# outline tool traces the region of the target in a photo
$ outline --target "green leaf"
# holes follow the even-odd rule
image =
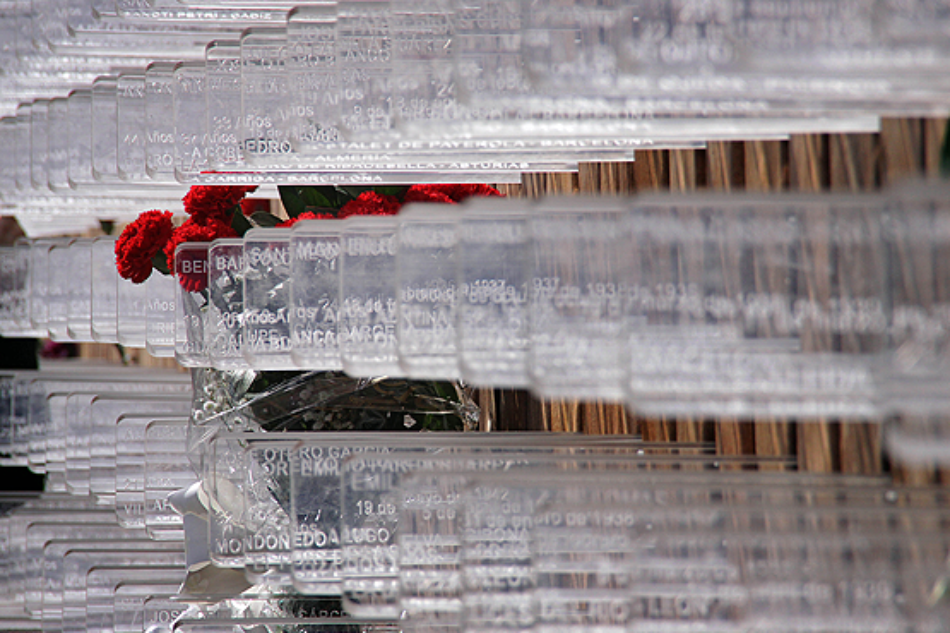
[[[240,237],[243,237],[247,231],[254,227],[247,219],[239,209],[232,215],[231,226]]]
[[[338,204],[338,193],[335,187],[331,186],[309,186],[305,187],[301,187],[301,198],[304,202],[306,207],[337,208]]]
[[[301,187],[289,185],[278,187],[282,203],[290,218],[294,218],[302,214],[307,206],[301,195]]]
[[[168,262],[163,249],[157,252],[152,258],[152,264],[154,269],[163,274],[167,275],[171,274],[168,264]]]
[[[255,225],[262,228],[268,228],[273,227],[281,223],[281,219],[269,213],[263,212],[255,212],[250,217],[250,221]]]
[[[107,235],[112,235],[115,228],[115,224],[114,221],[108,220],[100,220],[99,222],[101,230]]]

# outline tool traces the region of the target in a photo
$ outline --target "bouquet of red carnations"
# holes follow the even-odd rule
[[[210,242],[220,238],[241,237],[249,229],[259,227],[288,227],[302,220],[344,218],[357,215],[395,215],[404,204],[417,202],[458,203],[471,196],[501,196],[492,186],[481,184],[426,185],[374,187],[336,186],[280,186],[280,195],[287,218],[272,214],[267,200],[245,197],[258,188],[254,186],[193,186],[183,200],[187,219],[176,228],[171,211],[150,210],[143,213],[125,228],[116,243],[116,264],[120,276],[135,283],[143,283],[154,269],[168,275],[174,268],[174,255],[177,245],[186,242]]]

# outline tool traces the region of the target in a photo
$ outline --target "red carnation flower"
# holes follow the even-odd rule
[[[486,184],[424,184],[410,186],[404,198],[404,203],[415,202],[457,203],[474,196],[503,196],[498,190]]]
[[[237,234],[231,226],[221,221],[210,221],[205,224],[199,224],[190,219],[174,231],[165,246],[165,253],[170,271],[175,271],[174,262],[175,250],[179,244],[187,242],[210,242],[220,238],[237,237]],[[179,283],[190,292],[199,292],[207,286],[207,274],[188,274],[179,276]]]
[[[143,283],[151,274],[153,268],[152,259],[165,245],[173,234],[172,213],[168,211],[151,210],[143,213],[125,228],[116,243],[115,250],[117,270],[122,278],[129,279],[134,283]]]
[[[325,213],[317,213],[306,211],[297,216],[298,217],[291,218],[277,225],[278,228],[288,228],[293,226],[299,222],[305,220],[336,219],[337,216]]]
[[[448,189],[447,194],[450,198],[456,202],[460,202],[470,197],[478,196],[487,197],[504,197],[501,192],[487,184],[456,184],[454,185],[447,185]]]
[[[407,191],[404,197],[404,203],[414,203],[419,202],[432,203],[455,204],[455,201],[451,198],[437,185],[413,185]]]
[[[201,225],[214,221],[229,223],[235,206],[239,204],[246,194],[255,191],[257,186],[212,186],[198,185],[192,187],[183,199],[185,211],[189,214],[194,222]]]
[[[243,215],[250,216],[257,212],[270,213],[270,203],[268,199],[258,198],[246,198],[240,203]]]
[[[343,218],[359,215],[372,215],[385,216],[397,214],[401,206],[399,200],[393,196],[380,194],[373,191],[363,191],[356,199],[349,202],[342,207],[338,217]]]

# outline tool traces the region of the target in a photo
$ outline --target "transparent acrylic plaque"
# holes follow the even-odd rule
[[[33,333],[33,327],[30,319],[31,311],[31,286],[32,282],[31,261],[31,241],[21,237],[14,243],[16,272],[15,283],[19,295],[15,305],[14,315],[14,322],[16,327],[20,332]]]
[[[175,124],[177,120],[174,116],[174,93],[175,87],[174,64],[169,62],[153,62],[146,67],[144,83],[144,122],[145,172],[153,181],[174,181],[174,171],[176,160],[175,148],[176,132]]]
[[[115,263],[115,250],[116,238],[106,236],[93,239],[91,246],[91,269],[92,291],[91,309],[92,321],[92,335],[96,341],[106,343],[117,342],[117,308],[118,276]]]
[[[70,285],[67,312],[67,332],[70,338],[76,341],[93,342],[92,320],[92,239],[77,239],[70,245],[71,253],[72,285]]]
[[[32,104],[30,112],[30,185],[33,190],[40,192],[49,191],[49,135],[48,120],[50,99],[35,99]]]
[[[390,25],[393,74],[397,79],[389,84],[392,97],[391,114],[395,127],[404,122],[424,122],[449,120],[457,116],[464,116],[464,108],[457,102],[453,80],[453,61],[455,25],[452,4],[444,0],[390,0]]]
[[[92,137],[91,144],[93,177],[100,182],[114,183],[119,181],[118,162],[118,144],[119,140],[117,90],[118,78],[113,76],[98,77],[93,83],[91,96],[93,113],[91,131]]]
[[[48,254],[48,288],[46,296],[48,315],[47,327],[51,338],[55,340],[64,341],[71,340],[68,331],[68,312],[71,287],[75,280],[73,278],[72,258],[75,253],[70,246],[70,241],[61,241],[51,245]]]
[[[146,168],[146,151],[147,129],[145,93],[145,73],[124,72],[116,78],[116,139],[117,145],[116,156],[117,176],[125,182],[141,182],[148,179]]]
[[[341,275],[341,236],[342,224],[337,220],[300,221],[291,230],[290,245],[291,262],[290,273],[292,281],[290,293],[290,325],[293,361],[297,366],[321,370],[338,370],[342,368],[338,330],[341,307],[340,291]]]
[[[68,149],[70,144],[68,121],[68,100],[64,97],[59,97],[50,100],[49,104],[47,124],[48,128],[48,178],[47,185],[53,192],[64,192],[70,189],[68,178]]]
[[[49,325],[49,303],[47,295],[49,291],[49,252],[55,241],[47,239],[33,240],[30,246],[30,327],[41,332],[47,332]]]
[[[205,319],[207,350],[212,366],[221,370],[247,368],[247,363],[242,354],[244,311],[244,241],[240,239],[220,239],[211,243],[208,253],[208,311]]]
[[[293,151],[288,130],[283,127],[284,120],[283,112],[291,92],[284,53],[287,45],[286,29],[275,27],[259,27],[246,30],[241,36],[241,97],[240,138],[243,151],[243,159],[250,164],[266,164]]]
[[[291,354],[292,345],[289,318],[289,305],[291,276],[290,271],[291,260],[289,247],[290,229],[269,229],[251,229],[244,236],[245,271],[244,278],[244,320],[242,330],[242,354],[249,365],[257,369],[270,369],[289,368],[294,366]]]
[[[343,221],[341,268],[340,342],[342,363],[345,371],[352,376],[400,375],[402,371],[398,363],[396,344],[396,263],[398,219],[391,217],[351,217]]]
[[[245,576],[253,583],[276,587],[288,587],[292,586],[293,555],[292,536],[293,532],[289,509],[289,498],[273,495],[273,486],[285,481],[287,486],[291,470],[291,444],[263,444],[255,443],[247,448],[244,462],[246,470],[244,489],[244,528],[246,532],[243,551],[243,564]]]
[[[182,516],[169,505],[167,498],[171,493],[186,488],[197,481],[193,468],[181,448],[187,445],[187,420],[157,420],[150,423],[145,430],[144,480],[145,524],[148,534],[155,540],[177,540],[183,538]]]
[[[15,127],[15,135],[17,139],[17,146],[21,159],[16,163],[15,174],[16,189],[20,192],[28,192],[32,187],[30,176],[30,169],[32,153],[30,128],[32,103],[21,103],[17,108],[17,113]]]
[[[17,308],[16,252],[13,246],[0,247],[0,328],[5,336],[15,331],[15,315]]]
[[[455,66],[455,81],[460,101],[489,104],[493,101],[506,102],[516,100],[529,90],[521,53],[522,44],[523,12],[528,10],[524,3],[505,0],[492,0],[478,5],[461,6],[455,13],[455,36],[452,41]]]
[[[70,188],[77,189],[88,186],[94,182],[93,176],[92,131],[94,129],[92,103],[92,88],[74,90],[68,96],[68,141],[67,178]]]
[[[328,96],[340,92],[341,78],[337,70],[337,8],[335,4],[318,4],[297,6],[287,16],[287,42],[292,52],[287,62],[287,71],[290,76],[290,121],[286,124],[294,144],[305,153],[313,153],[342,141],[338,127],[341,102],[340,98]]]
[[[634,20],[635,9],[626,2],[603,2],[581,0],[574,3],[569,11],[558,5],[532,6],[523,13],[522,36],[524,72],[530,83],[532,91],[544,94],[586,96],[612,96],[617,94],[617,78],[620,73],[619,47],[631,43],[622,41],[624,30]]]
[[[393,71],[393,59],[390,5],[389,1],[356,2],[352,1],[337,2],[336,68],[340,74],[342,95],[340,125],[344,135],[349,138],[368,139],[391,128],[391,86]]]
[[[209,301],[208,243],[183,243],[176,248],[175,259],[176,311],[175,356],[179,363],[187,367],[204,367],[210,365],[205,328],[210,308]]]
[[[206,62],[182,62],[175,66],[173,80],[173,110],[175,135],[174,140],[174,177],[178,182],[187,183],[196,181],[201,173],[209,169],[208,149],[210,136],[208,127],[209,111],[208,101],[209,97],[206,93]]]
[[[458,210],[451,205],[422,204],[402,209],[399,216],[399,248],[397,258],[397,276],[398,306],[397,343],[400,366],[407,376],[415,378],[448,379],[458,376],[456,337],[457,284],[456,275],[457,224]]]
[[[117,339],[120,344],[130,347],[146,348],[146,316],[147,296],[145,284],[133,284],[130,280],[118,278],[117,283]]]
[[[459,360],[462,378],[473,384],[491,384],[497,386],[524,387],[528,384],[527,359],[529,340],[528,298],[530,291],[529,262],[532,246],[527,210],[523,202],[495,199],[467,200],[459,226],[458,264],[460,289],[459,297],[458,336]]]
[[[176,313],[177,290],[178,285],[174,276],[162,274],[154,271],[143,284],[146,288],[146,348],[149,354],[158,357],[171,357],[175,356],[177,326]]]
[[[242,486],[247,472],[244,454],[246,446],[243,437],[233,437],[218,435],[204,449],[205,453],[199,474],[203,489],[209,498],[208,517],[208,538],[211,560],[218,566],[237,569],[243,568],[247,532],[245,502]]]
[[[534,208],[531,217],[531,229],[534,242],[534,256],[529,307],[531,335],[529,369],[532,388],[539,395],[557,398],[561,394],[576,398],[611,399],[622,398],[622,371],[618,338],[622,331],[624,251],[617,246],[626,210],[622,202],[593,198],[550,200]]]
[[[67,490],[72,494],[81,495],[89,495],[89,468],[92,427],[90,416],[91,403],[97,394],[92,392],[76,392],[68,395],[68,399],[64,408],[66,412],[66,437],[71,438],[66,443],[64,459],[64,467]]]
[[[239,137],[241,113],[241,57],[240,42],[236,41],[216,40],[209,43],[205,55],[206,83],[206,94],[207,104],[205,114],[208,133],[208,166],[210,170],[227,171],[243,165],[243,157]]]
[[[16,192],[16,170],[17,168],[16,157],[18,149],[18,137],[16,120],[15,116],[5,116],[0,119],[0,137],[3,143],[12,150],[0,157],[0,166],[2,166],[2,176],[0,176],[0,184],[5,190],[5,198]]]

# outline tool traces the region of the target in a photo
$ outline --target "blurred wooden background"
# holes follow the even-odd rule
[[[640,192],[737,191],[863,192],[876,190],[912,177],[939,175],[939,155],[947,121],[928,119],[886,119],[876,134],[796,135],[785,141],[714,142],[699,150],[637,150],[635,163],[582,163],[577,173],[526,173],[519,184],[499,187],[509,196],[539,197],[551,194],[633,195]],[[638,434],[653,442],[704,441],[715,443],[717,452],[728,455],[790,456],[800,470],[874,475],[889,472],[897,482],[912,484],[943,483],[950,481],[950,473],[925,469],[911,470],[888,464],[882,452],[880,424],[837,419],[792,420],[756,419],[639,418],[629,415],[621,405],[596,402],[540,401],[525,391],[478,389],[485,427],[495,431],[531,430],[536,431]],[[120,361],[117,351],[111,346],[83,345],[82,355]],[[153,359],[140,350],[130,350],[130,363],[178,367],[172,359]]]

